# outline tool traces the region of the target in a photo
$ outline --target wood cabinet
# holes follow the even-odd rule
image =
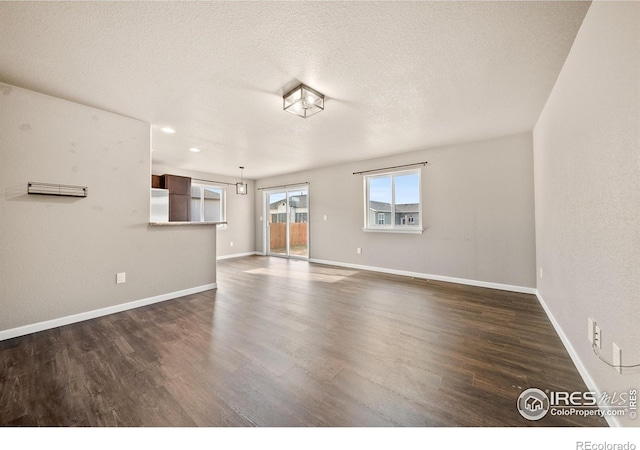
[[[191,191],[191,178],[166,174],[160,177],[163,188],[169,190],[169,221],[172,222],[176,221],[185,222],[190,221]]]
[[[164,187],[162,181],[162,177],[158,175],[152,175],[151,182],[151,187],[154,188],[160,189],[164,189]]]
[[[190,196],[169,193],[169,222],[178,221],[183,222],[190,221]]]
[[[164,179],[164,188],[169,190],[170,194],[179,195],[190,195],[191,183],[191,179],[187,177],[172,175],[168,175],[163,175]]]

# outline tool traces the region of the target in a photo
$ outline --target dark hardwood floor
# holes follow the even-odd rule
[[[218,262],[218,289],[117,314],[0,342],[0,424],[12,426],[339,426],[606,426],[604,419],[548,416],[538,421],[526,421],[515,408],[518,395],[526,388],[575,391],[587,390],[535,296],[264,257],[249,257]]]

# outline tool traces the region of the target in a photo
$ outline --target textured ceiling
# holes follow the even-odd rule
[[[257,178],[321,166],[531,130],[551,90],[590,3],[581,2],[230,2],[0,2],[0,81],[147,121],[153,125],[154,162],[179,168],[237,176],[240,164],[246,166],[245,177]],[[297,84],[302,81],[326,95],[325,111],[306,120],[282,111],[282,94]],[[169,136],[158,129],[169,125],[178,131]],[[201,153],[189,153],[190,146],[202,149]]]

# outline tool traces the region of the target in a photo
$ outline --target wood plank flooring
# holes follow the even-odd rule
[[[535,296],[264,257],[249,257],[218,262],[218,289],[47,331],[0,342],[0,425],[11,426],[262,426],[362,427],[367,426],[607,426],[602,418],[554,417],[548,415],[540,421],[526,421],[516,410],[517,396],[526,388],[575,391],[587,390]]]

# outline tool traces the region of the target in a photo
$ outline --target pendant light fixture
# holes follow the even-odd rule
[[[288,112],[295,114],[303,118],[309,117],[319,112],[324,110],[324,95],[317,91],[303,84],[301,84],[283,96],[283,109]]]
[[[240,166],[241,174],[241,181],[238,183],[236,183],[236,194],[242,195],[246,195],[248,191],[247,189],[247,185],[243,180],[243,174],[244,166]]]

